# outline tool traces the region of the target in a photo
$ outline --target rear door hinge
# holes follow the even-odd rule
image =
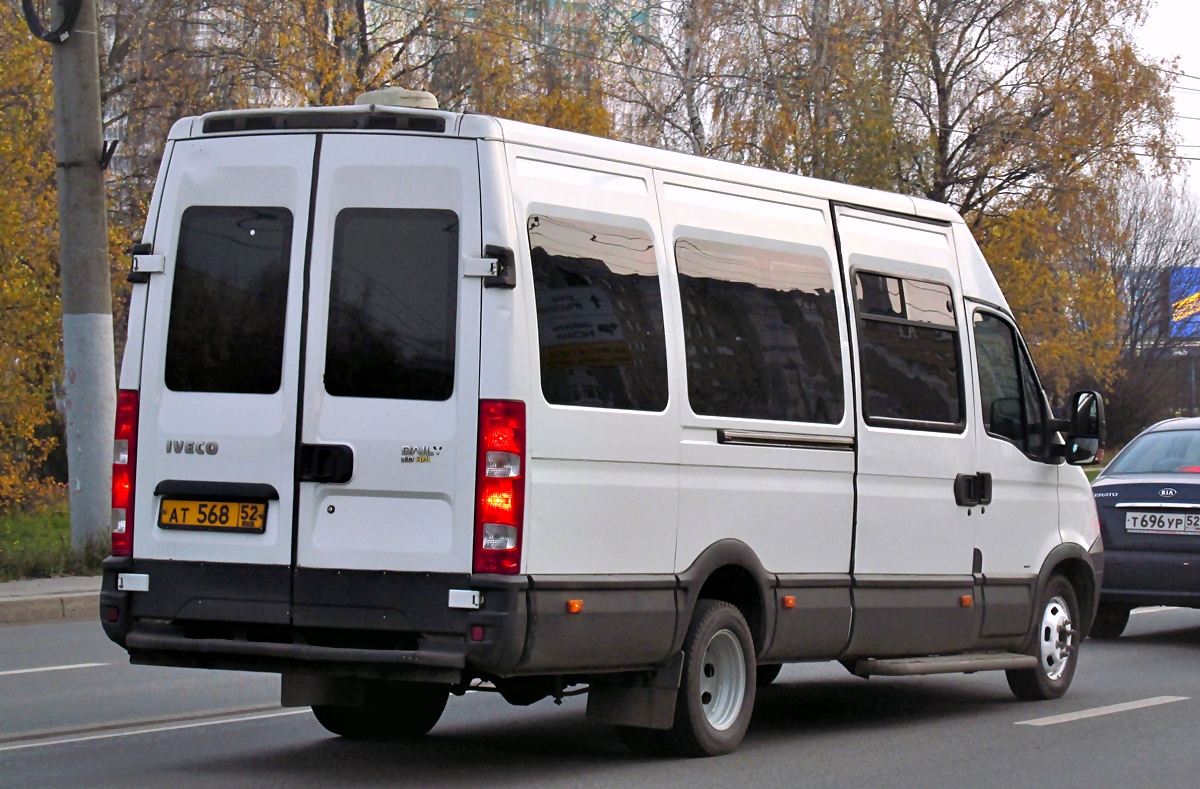
[[[495,245],[486,245],[484,258],[464,258],[464,276],[482,278],[484,287],[513,289],[516,285],[515,264],[515,256],[511,249]]]
[[[127,277],[127,281],[137,284],[149,283],[150,274],[165,272],[165,256],[160,254],[153,254],[153,245],[149,243],[137,243],[131,249],[132,262],[130,271]]]

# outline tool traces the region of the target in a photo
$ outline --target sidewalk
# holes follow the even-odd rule
[[[0,583],[0,625],[24,623],[66,621],[98,620],[99,594],[102,579],[98,576],[88,577],[65,577]]]

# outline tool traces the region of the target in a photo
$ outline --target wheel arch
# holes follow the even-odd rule
[[[1081,620],[1079,629],[1081,640],[1085,638],[1094,621],[1099,600],[1100,581],[1102,570],[1098,569],[1097,563],[1102,555],[1088,550],[1079,544],[1070,543],[1060,545],[1050,552],[1043,564],[1036,587],[1028,637],[1032,639],[1041,615],[1038,604],[1047,585],[1055,575],[1061,575],[1071,584],[1079,605]]]
[[[753,549],[739,540],[727,539],[712,544],[699,555],[686,570],[678,574],[682,598],[679,605],[679,616],[675,640],[677,649],[681,648],[697,603],[701,599],[721,600],[737,607],[749,625],[757,653],[762,654],[769,644],[774,633],[775,619],[774,591],[776,584],[776,576],[766,571]]]

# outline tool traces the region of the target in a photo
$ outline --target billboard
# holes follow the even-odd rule
[[[1170,277],[1169,294],[1172,307],[1171,337],[1200,338],[1200,268],[1192,267],[1181,267],[1173,270]]]

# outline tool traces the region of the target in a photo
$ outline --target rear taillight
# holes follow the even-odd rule
[[[480,402],[473,571],[477,573],[517,574],[520,569],[525,492],[525,405],[522,401],[486,400]]]
[[[112,544],[111,551],[113,556],[132,556],[134,520],[133,514],[138,412],[138,392],[133,390],[119,390],[117,403],[112,474]]]

